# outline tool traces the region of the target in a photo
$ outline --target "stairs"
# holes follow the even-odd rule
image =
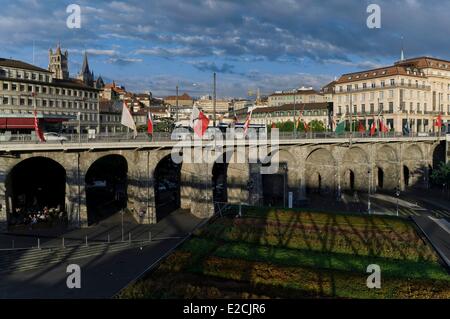
[[[75,260],[83,258],[97,256],[129,249],[141,247],[151,244],[151,242],[138,242],[98,243],[93,243],[88,246],[82,245],[66,247],[33,249],[13,250],[6,250],[0,251],[0,274],[30,270],[54,264]]]

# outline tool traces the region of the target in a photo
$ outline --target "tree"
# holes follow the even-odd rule
[[[449,186],[450,182],[450,163],[441,163],[437,169],[434,169],[430,177],[432,183],[438,186],[447,187]]]
[[[318,120],[312,120],[309,124],[310,130],[314,132],[322,132],[326,131],[326,130],[325,126],[323,122]]]

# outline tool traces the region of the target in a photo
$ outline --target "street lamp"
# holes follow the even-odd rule
[[[371,171],[372,170],[368,169],[368,213],[370,216],[371,210],[370,194],[371,188],[371,180],[370,175]]]
[[[81,142],[81,112],[78,112],[78,136],[79,134],[78,138],[80,144]]]
[[[396,204],[396,211],[398,217],[399,215],[399,202],[400,190],[397,186],[396,191],[396,195],[397,199]]]

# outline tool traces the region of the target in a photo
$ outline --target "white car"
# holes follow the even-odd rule
[[[57,141],[62,142],[67,141],[67,139],[66,137],[54,132],[46,132],[48,133],[44,133],[44,137],[46,141]]]

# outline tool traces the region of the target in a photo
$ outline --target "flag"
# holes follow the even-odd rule
[[[370,127],[370,136],[373,136],[375,134],[376,130],[376,123],[375,119],[374,119]]]
[[[361,121],[359,121],[359,125],[358,130],[360,133],[364,133],[365,132],[365,128]]]
[[[380,121],[379,123],[380,131],[384,133],[387,133],[389,131],[387,126],[384,124],[383,120],[378,120]]]
[[[195,106],[194,106],[192,110],[191,118],[190,123],[190,127],[193,128],[194,132],[201,138],[203,136],[207,129],[209,124],[209,118]]]
[[[149,134],[153,134],[153,120],[151,112],[149,110],[148,114],[147,125],[147,133]]]
[[[247,135],[250,124],[252,113],[252,111],[250,111],[247,116],[247,118],[244,124],[244,134]]]
[[[403,128],[403,134],[405,135],[409,135],[410,131],[410,129],[408,121],[407,120]]]
[[[134,139],[137,135],[137,130],[136,125],[128,108],[127,107],[125,102],[124,101],[123,106],[122,113],[121,124],[133,130],[134,134]]]
[[[343,113],[340,120],[339,121],[336,126],[335,132],[336,134],[340,134],[344,133],[346,125],[345,118],[345,113]]]
[[[44,142],[46,141],[44,135],[42,131],[39,127],[37,116],[37,112],[35,108],[34,111],[34,128],[36,135],[40,141],[40,142]]]
[[[309,131],[309,129],[310,129],[308,124],[304,121],[302,119],[302,121],[304,128],[305,132]]]
[[[441,128],[443,124],[442,122],[442,118],[441,114],[439,114],[435,123],[435,126],[439,127],[440,128]]]

